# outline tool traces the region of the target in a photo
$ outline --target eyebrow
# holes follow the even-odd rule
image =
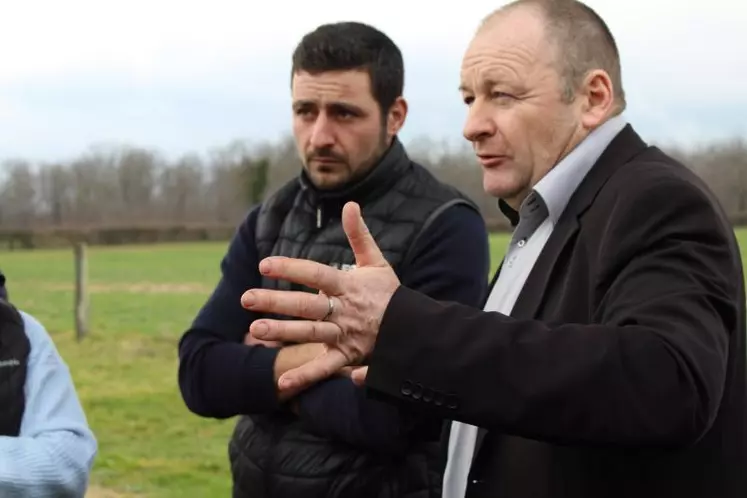
[[[365,114],[365,111],[360,107],[356,105],[346,102],[340,101],[334,101],[326,103],[324,107],[329,108],[340,110],[340,109],[355,113],[361,114]],[[292,103],[292,107],[295,109],[312,106],[315,107],[319,107],[318,102],[311,100],[298,100]]]
[[[481,83],[480,86],[483,89],[489,89],[497,85],[502,84],[509,84],[505,82],[502,82],[495,78],[488,78]],[[475,91],[463,83],[459,85],[458,91],[461,93],[466,92],[470,92]]]
[[[493,86],[497,83],[494,80],[490,79],[482,82],[479,86],[482,88],[488,88]],[[474,91],[470,88],[468,88],[466,84],[462,83],[459,87],[459,91],[462,92],[469,92]]]

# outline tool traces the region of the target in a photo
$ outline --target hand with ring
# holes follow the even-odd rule
[[[252,323],[249,334],[260,340],[289,342],[314,342],[327,344],[327,351],[312,361],[281,376],[277,384],[281,391],[311,385],[338,372],[345,367],[360,365],[373,349],[383,315],[392,296],[401,283],[381,252],[361,217],[359,205],[349,202],[343,209],[343,226],[356,259],[356,269],[342,271],[317,262],[281,257],[269,257],[260,262],[260,273],[271,278],[281,279],[319,289],[319,294],[297,291],[283,291],[264,289],[251,289],[242,296],[242,306],[253,311],[279,314],[301,318],[297,320],[260,319]],[[364,366],[351,375],[359,384],[364,380],[366,370]]]

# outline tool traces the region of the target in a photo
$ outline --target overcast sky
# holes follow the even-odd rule
[[[292,49],[302,35],[324,21],[355,20],[371,23],[389,34],[403,51],[406,65],[406,95],[411,109],[402,138],[406,140],[422,135],[459,141],[465,110],[456,89],[461,56],[480,18],[503,3],[477,0],[433,4],[399,0],[357,3],[340,0],[313,2],[226,0],[0,0],[0,159],[18,157],[42,160],[69,159],[97,143],[126,143],[157,148],[171,157],[192,151],[200,153],[238,138],[275,139],[288,131],[290,120],[289,69]],[[708,140],[747,135],[747,4],[737,0],[710,0],[690,4],[684,0],[589,0],[589,4],[606,19],[617,39],[622,54],[623,76],[629,103],[628,118],[648,140],[692,144]]]

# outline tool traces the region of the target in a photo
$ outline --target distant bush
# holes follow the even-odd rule
[[[185,242],[229,241],[236,229],[236,224],[184,223],[182,224],[155,224],[107,226],[103,227],[92,226],[86,227],[54,227],[31,229],[0,228],[0,249],[36,249],[66,247],[77,241],[83,241],[90,245],[101,246],[131,245]],[[495,233],[512,231],[510,225],[505,218],[494,217],[486,220],[488,230]],[[735,227],[747,227],[747,212],[732,215],[731,220]]]

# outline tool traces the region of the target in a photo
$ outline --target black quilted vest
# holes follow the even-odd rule
[[[0,436],[18,437],[25,408],[25,383],[27,371],[27,362],[30,351],[30,343],[26,334],[22,317],[16,308],[6,300],[7,295],[4,285],[4,278],[0,273]]]
[[[260,258],[272,255],[309,259],[342,268],[356,263],[341,224],[341,208],[348,201],[358,201],[368,227],[388,261],[399,275],[407,264],[411,249],[422,231],[446,208],[459,202],[477,209],[473,203],[454,188],[440,182],[421,166],[410,161],[401,143],[395,139],[389,150],[368,176],[343,190],[322,192],[315,189],[304,174],[287,184],[264,202],[260,209],[256,229],[256,241]],[[435,498],[441,495],[443,456],[438,443],[413,443],[405,456],[380,455],[314,435],[294,416],[283,412],[265,416],[244,416],[239,419],[229,447],[229,454],[234,482],[233,498]],[[298,288],[295,284],[267,279],[262,283],[265,288],[285,289]]]

